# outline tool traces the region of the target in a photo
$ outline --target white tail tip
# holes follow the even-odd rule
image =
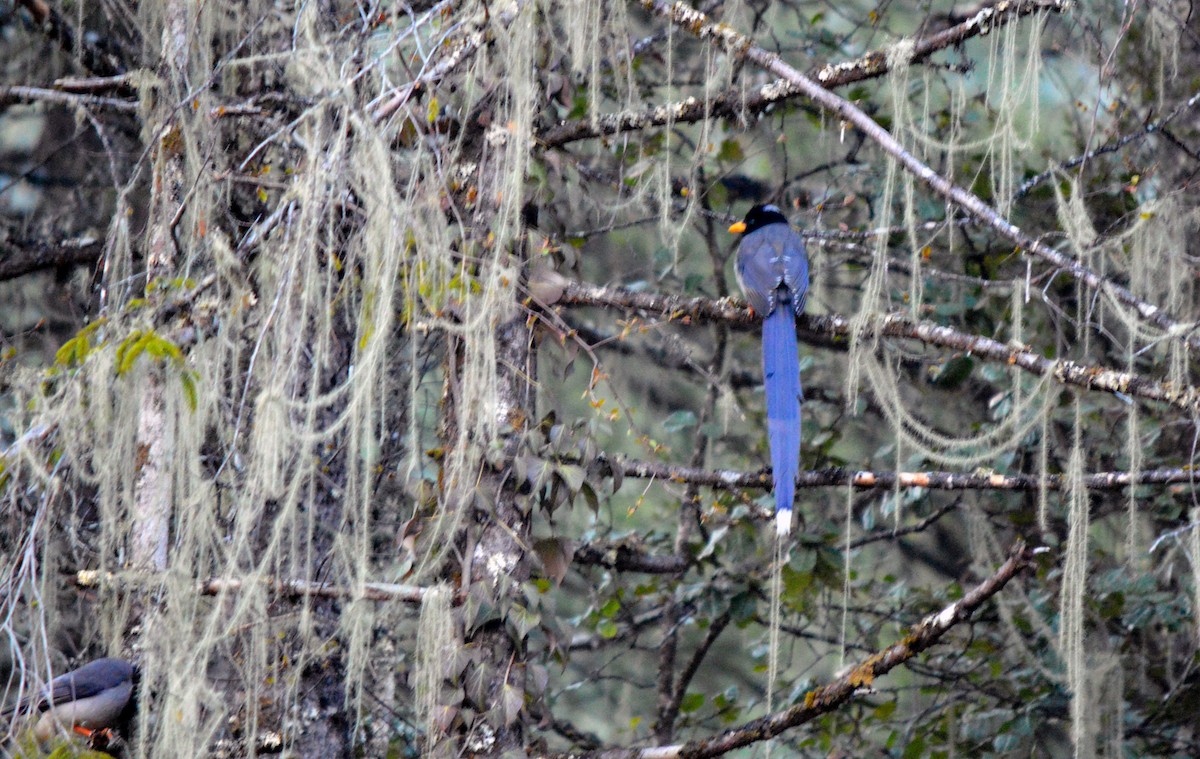
[[[781,537],[790,534],[792,526],[792,511],[788,509],[786,510],[780,510],[776,512],[776,522],[777,534]]]

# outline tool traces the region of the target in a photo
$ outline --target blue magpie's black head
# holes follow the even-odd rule
[[[751,233],[765,226],[778,223],[787,224],[787,219],[778,206],[771,204],[760,204],[752,207],[742,221],[729,226],[729,232],[737,234],[742,233]]]

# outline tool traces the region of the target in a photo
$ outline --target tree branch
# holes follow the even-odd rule
[[[847,543],[848,548],[855,549],[871,543],[887,540],[892,540],[907,535],[922,532],[941,519],[941,517],[958,508],[961,504],[961,496],[950,503],[946,504],[915,524],[900,528],[886,529],[880,529]]]
[[[264,587],[283,597],[293,598],[312,597],[393,602],[420,603],[428,591],[426,587],[404,584],[368,582],[357,588],[338,586],[329,583],[297,579],[262,578],[258,580],[244,580],[240,578],[211,578],[197,582],[196,589],[201,596],[213,596],[225,593],[234,594],[254,586]],[[153,573],[124,573],[120,575],[94,570],[80,570],[72,574],[72,583],[80,588],[125,587],[138,584],[139,579],[148,582],[158,582],[162,578]],[[462,599],[456,597],[453,603],[460,603]]]
[[[869,688],[876,679],[936,644],[950,629],[969,618],[982,604],[1002,590],[1020,571],[1031,566],[1036,549],[1030,549],[1019,541],[1010,550],[1008,560],[991,576],[964,595],[962,599],[919,622],[903,640],[872,656],[848,673],[828,684],[807,693],[802,703],[752,721],[711,738],[695,740],[682,745],[586,752],[581,754],[557,755],[553,759],[565,759],[569,756],[579,759],[704,759],[720,756],[741,747],[766,740],[832,711],[851,700],[859,688]]]
[[[73,107],[86,106],[109,109],[121,112],[133,113],[138,111],[139,106],[136,100],[105,97],[91,94],[73,93],[39,87],[23,86],[0,86],[0,106],[26,102],[44,102]]]
[[[9,248],[0,259],[0,281],[7,281],[37,271],[78,264],[94,264],[103,253],[103,245],[100,239],[89,237],[81,237],[71,240],[66,240],[53,244],[40,241],[3,241],[2,245]]]
[[[616,546],[593,542],[577,546],[572,559],[573,563],[598,566],[617,571],[641,572],[651,574],[676,574],[686,571],[692,563],[676,555],[661,556],[646,553],[634,547],[623,545]]]
[[[915,41],[910,63],[923,62],[936,52],[961,43],[973,37],[985,35],[1023,17],[1040,12],[1064,13],[1072,4],[1067,0],[1000,0],[993,5],[985,7],[957,25]],[[888,50],[873,50],[854,60],[836,64],[828,64],[817,71],[812,77],[828,89],[881,76],[889,71]]]
[[[664,716],[664,720],[672,724],[677,718],[680,706],[690,683],[709,652],[711,648],[732,619],[732,613],[730,609],[726,609],[722,614],[712,621],[703,639],[681,672],[675,685],[675,689],[667,708],[667,712]]]
[[[966,473],[942,471],[909,472],[853,470],[842,466],[815,470],[803,470],[798,473],[796,487],[801,488],[840,487],[851,486],[859,489],[920,487],[925,489],[954,491],[979,490],[1036,491],[1043,485],[1037,475],[979,472]],[[652,479],[710,487],[719,490],[771,488],[772,482],[769,470],[751,473],[734,470],[714,470],[640,460],[612,459],[602,456],[597,459],[619,469],[625,477]],[[1105,491],[1140,485],[1191,484],[1200,478],[1195,469],[1182,467],[1136,471],[1117,471],[1097,472],[1083,476],[1083,487],[1092,490]],[[1064,475],[1047,474],[1045,485],[1049,490],[1063,490],[1070,484]]]
[[[1016,346],[923,321],[917,322],[900,313],[877,315],[866,329],[868,334],[908,339],[952,349],[983,359],[1015,366],[1037,376],[1051,376],[1061,384],[1163,402],[1189,412],[1200,411],[1200,388],[1153,381],[1135,374],[1081,364],[1073,361],[1048,359],[1024,346]],[[571,282],[565,285],[559,303],[572,305],[603,306],[642,310],[666,316],[670,320],[690,325],[692,319],[722,320],[737,325],[748,326],[759,322],[748,308],[730,298],[716,300],[700,297],[685,298],[679,296],[630,291]],[[837,315],[820,316],[804,314],[798,320],[801,331],[828,337],[850,338],[853,332],[850,319]]]

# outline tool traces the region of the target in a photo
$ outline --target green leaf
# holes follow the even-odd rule
[[[615,616],[619,611],[621,607],[619,599],[615,597],[611,597],[601,608],[599,612],[602,617],[611,618]]]
[[[558,538],[545,538],[537,540],[534,544],[534,550],[540,560],[547,577],[554,581],[555,586],[561,585],[568,572],[572,553],[570,548],[566,541]]]
[[[730,138],[722,141],[717,156],[718,160],[728,162],[740,162],[745,159],[745,155],[741,147],[739,142],[735,139]]]
[[[549,673],[546,667],[536,664],[528,664],[526,671],[526,692],[532,696],[539,696],[545,692],[548,684]]]
[[[713,700],[716,707],[722,711],[737,703],[739,692],[737,686],[729,686],[723,691],[717,694]]]
[[[708,542],[695,558],[698,560],[705,559],[713,553],[718,545],[728,532],[729,525],[725,524],[716,527],[711,533]]]
[[[503,718],[503,725],[507,727],[513,724],[516,720],[524,704],[524,694],[522,690],[515,687],[506,681],[501,689],[500,698],[500,702]]]
[[[541,620],[540,614],[534,612],[519,604],[514,603],[510,608],[508,616],[516,628],[520,639],[525,639],[530,631],[538,626]]]
[[[594,489],[589,484],[585,482],[578,492],[585,498],[585,500],[592,513],[598,513],[600,508],[600,501],[598,496]]]
[[[789,565],[785,565],[782,569],[783,591],[783,600],[791,606],[796,607],[802,607],[806,591],[813,585],[814,575],[811,571],[796,571]]]
[[[92,322],[79,331],[75,336],[64,343],[57,351],[55,357],[55,365],[64,366],[81,365],[91,350],[91,338],[101,326],[106,323],[106,319],[102,318]]]
[[[573,494],[578,493],[584,482],[586,474],[585,470],[581,466],[562,464],[556,467],[556,471],[564,483]]]
[[[1020,741],[1018,737],[1007,733],[1002,733],[994,738],[992,742],[994,750],[1002,753],[1016,750],[1020,746]]]
[[[935,385],[947,389],[954,389],[960,386],[970,376],[975,363],[970,357],[960,356],[949,360],[939,366],[935,365],[930,367],[930,375]]]
[[[146,344],[145,351],[151,356],[162,359],[169,358],[177,363],[182,363],[183,359],[182,353],[178,347],[171,342],[162,338],[154,333],[152,337]]]
[[[705,704],[705,698],[704,694],[696,692],[688,692],[681,701],[679,709],[681,713],[686,714],[693,713],[700,709]]]
[[[903,759],[920,759],[925,756],[925,741],[923,737],[918,735],[907,745],[902,755]]]

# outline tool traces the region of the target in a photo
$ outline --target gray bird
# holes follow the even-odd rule
[[[84,735],[114,727],[126,719],[132,706],[135,684],[135,669],[129,662],[118,658],[101,658],[53,679],[43,692],[23,699],[1,711],[0,716],[6,720],[15,714],[42,713],[33,730],[38,741],[46,741],[62,728],[73,729]]]

